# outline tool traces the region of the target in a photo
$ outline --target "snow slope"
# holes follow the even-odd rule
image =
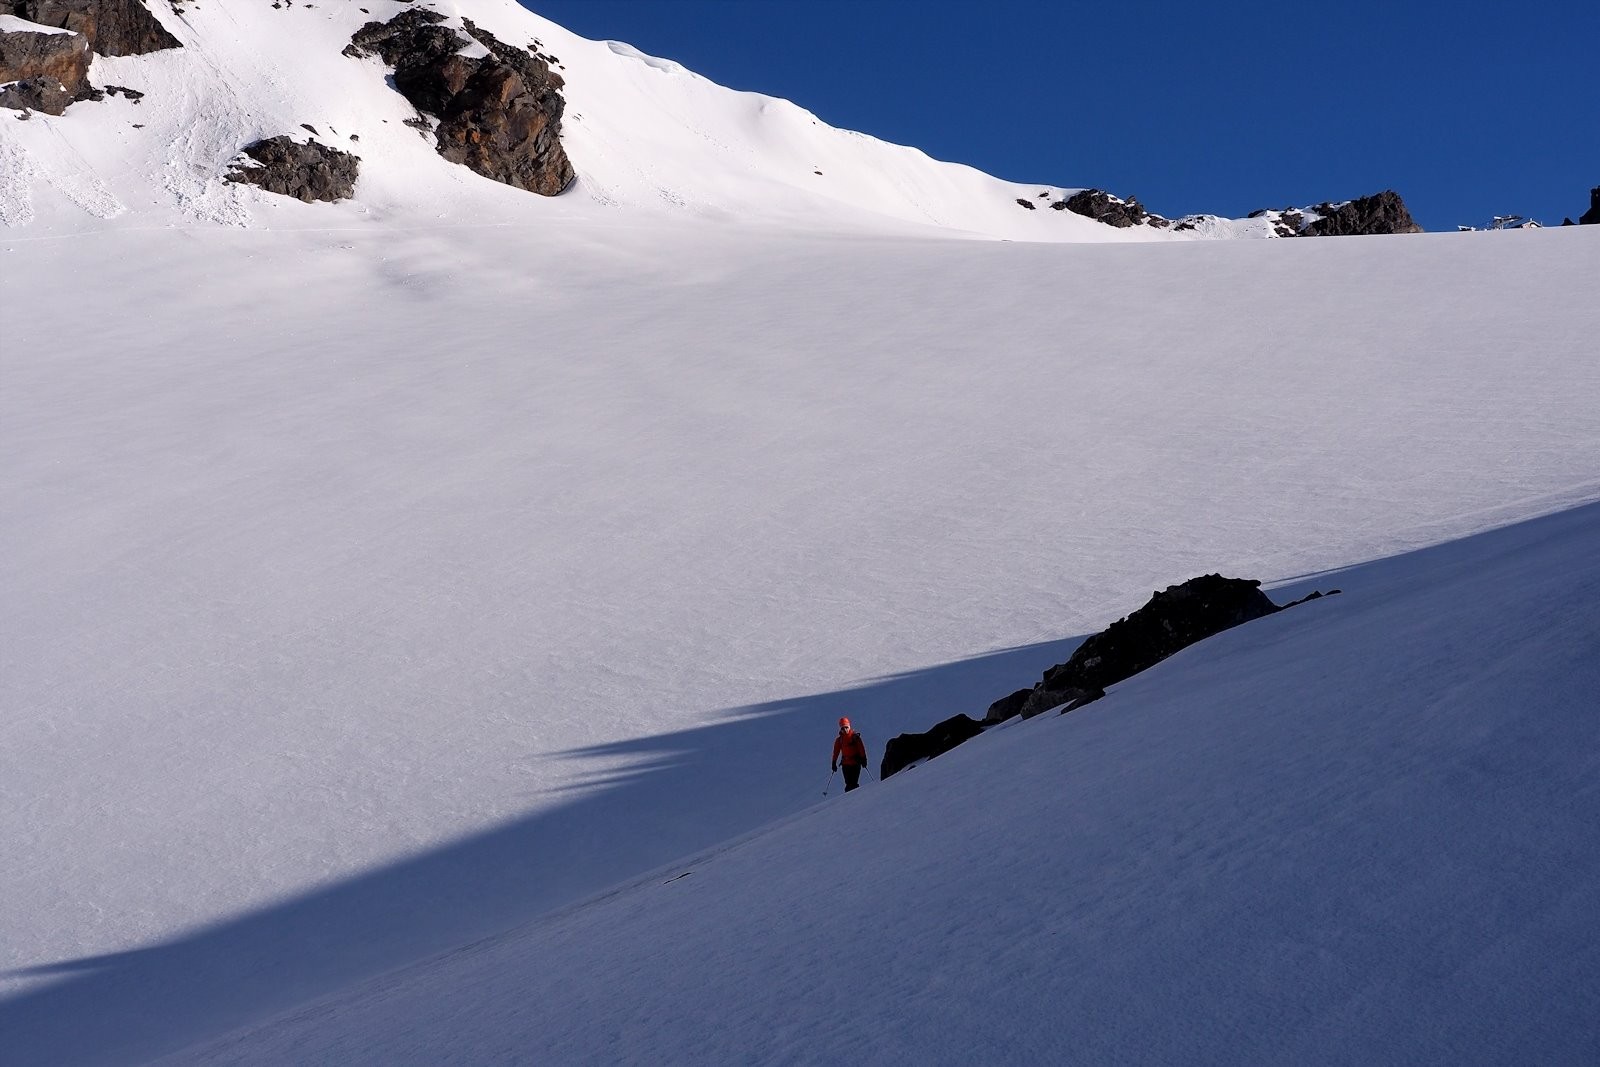
[[[1600,504],[1330,575],[1346,592],[1228,632],[1134,678],[1081,712],[1012,723],[878,788],[828,804],[501,936],[473,944],[174,1059],[181,1063],[397,1062],[656,1063],[1220,1063],[1239,1064],[1594,1063],[1600,1056],[1600,949],[1592,938],[1600,903],[1600,726],[1593,695],[1600,686]]]
[[[725,140],[783,130],[795,113],[551,28],[508,4],[480,0],[459,9],[509,41],[535,35],[567,65],[575,163],[589,186],[543,201],[446,165],[409,128],[374,64],[326,54],[359,13],[256,3],[187,5],[183,51],[95,63],[95,79],[149,91],[0,127],[0,600],[6,607],[0,683],[0,1061],[121,1063],[178,1050],[579,901],[647,870],[801,812],[818,800],[835,717],[851,713],[872,745],[1009,693],[1160,586],[1211,570],[1278,580],[1392,555],[1600,499],[1600,315],[1587,291],[1600,251],[1590,229],[1281,242],[1015,243],[967,194],[1013,187],[837,131],[816,132],[846,175],[856,166],[930,192],[920,215],[860,175],[825,197],[776,164],[790,138],[746,168],[737,152],[692,153],[663,117],[670,103]],[[238,144],[303,122],[360,136],[367,169],[357,202],[311,207],[212,180]],[[641,177],[627,139],[676,138],[661,172]],[[712,201],[669,204],[690,172]]]
[[[966,166],[934,161],[918,150],[829,127],[790,101],[725,89],[668,61],[654,59],[624,44],[583,40],[507,0],[432,3],[459,30],[461,14],[512,44],[538,44],[559,60],[567,106],[563,139],[580,177],[574,188],[550,201],[501,186],[437,157],[430,138],[402,124],[417,113],[388,85],[381,61],[340,55],[356,28],[409,7],[394,0],[367,3],[275,6],[266,0],[188,5],[180,16],[158,4],[155,11],[185,47],[138,57],[97,57],[90,72],[95,85],[126,85],[146,94],[138,104],[119,97],[72,107],[65,115],[0,125],[0,225],[57,231],[197,224],[328,226],[399,220],[541,221],[563,217],[650,216],[777,222],[813,229],[941,230],[1025,240],[1112,241],[1155,239],[1154,231],[1119,231],[1064,211],[1023,210],[1015,199],[1062,198],[1060,187],[1007,183]],[[218,180],[244,145],[279,133],[308,137],[301,124],[311,125],[324,142],[357,153],[364,161],[355,201],[310,207]]]

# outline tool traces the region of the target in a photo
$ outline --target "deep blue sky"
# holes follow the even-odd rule
[[[1308,5],[1253,3],[1192,4],[1169,0],[1076,4],[1037,0],[523,0],[525,5],[586,38],[623,40],[728,86],[789,98],[836,126],[858,130],[1016,181],[1108,188],[1165,215],[1207,212],[1239,217],[1256,208],[1302,205],[1396,188],[1427,230],[1486,223],[1493,214],[1524,213],[1551,226],[1583,212],[1600,175],[1600,0],[1523,3],[1425,0]]]

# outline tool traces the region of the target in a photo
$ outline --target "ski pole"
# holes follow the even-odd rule
[[[837,772],[836,769],[831,771],[823,792],[823,796],[827,796],[834,776]]]

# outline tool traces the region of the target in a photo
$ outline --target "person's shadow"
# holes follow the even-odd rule
[[[44,964],[5,975],[45,979],[0,1002],[0,1061],[11,1067],[135,1062],[174,1052],[329,994],[354,982],[503,931],[782,817],[821,802],[837,718],[849,715],[867,738],[872,765],[861,781],[874,787],[884,744],[895,732],[921,731],[958,712],[981,717],[989,702],[1037,681],[1044,669],[1068,658],[1079,638],[1012,649],[880,679],[855,688],[728,710],[715,725],[559,754],[574,760],[625,757],[626,771],[588,778],[559,805],[287,901],[227,920],[167,942],[118,953]]]

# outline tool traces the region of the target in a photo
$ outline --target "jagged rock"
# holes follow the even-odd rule
[[[315,142],[300,144],[284,135],[246,145],[242,153],[256,165],[240,162],[225,176],[228,181],[255,185],[267,191],[294,197],[308,203],[315,201],[335,201],[352,197],[359,170],[359,157]]]
[[[1590,193],[1590,208],[1578,218],[1579,225],[1600,224],[1600,187],[1594,187]]]
[[[915,762],[937,756],[982,733],[983,726],[963,713],[940,722],[926,733],[909,733],[896,736],[887,743],[880,767],[880,779],[884,779]]]
[[[1082,688],[1070,685],[1064,686],[1042,686],[1031,691],[1029,697],[1020,708],[1018,714],[1025,719],[1031,718],[1055,708],[1060,708],[1063,714],[1086,705],[1105,696],[1104,690],[1099,688]]]
[[[1124,200],[1097,188],[1080,191],[1050,206],[1056,210],[1068,210],[1114,227],[1125,228],[1144,223],[1153,217],[1136,199]]]
[[[564,82],[542,58],[503,42],[465,18],[466,31],[491,54],[483,58],[469,58],[458,53],[469,42],[441,23],[445,17],[429,9],[413,9],[398,14],[387,23],[369,22],[357,31],[344,53],[356,57],[375,54],[395,70],[394,85],[417,108],[440,119],[434,134],[439,154],[493,180],[545,195],[558,195],[576,176],[558,138],[565,103],[559,91]]]
[[[59,116],[70,103],[84,94],[95,92],[86,79],[92,56],[86,36],[79,34],[20,31],[0,32],[0,86],[0,107],[36,110]]]
[[[995,724],[1006,720],[1019,713],[1022,707],[1033,693],[1033,688],[1019,690],[994,702],[988,709],[983,721],[985,725]]]
[[[77,97],[54,79],[45,77],[35,77],[21,80],[0,88],[0,107],[23,111],[37,111],[51,115],[61,115]]]
[[[1025,198],[1016,198],[1016,203],[1027,210],[1036,210],[1036,207],[1032,201]]]
[[[141,0],[0,0],[0,10],[9,9],[12,14],[39,24],[67,29],[85,35],[92,51],[107,56],[139,55],[168,48],[181,47],[180,42],[166,30]]]
[[[985,722],[991,724],[1018,713],[1026,718],[1063,705],[1070,711],[1103,696],[1105,688],[1140,672],[1193,643],[1237,625],[1281,610],[1259,590],[1259,581],[1227,578],[1214,574],[1196,578],[1154,594],[1145,606],[1085,640],[1066,663],[1050,668],[1032,690],[1019,691],[992,706]]]
[[[1417,233],[1423,232],[1422,227],[1414,221],[1399,194],[1390,189],[1376,194],[1339,204],[1323,203],[1309,209],[1322,217],[1307,225],[1301,232],[1303,236],[1338,236]]]

